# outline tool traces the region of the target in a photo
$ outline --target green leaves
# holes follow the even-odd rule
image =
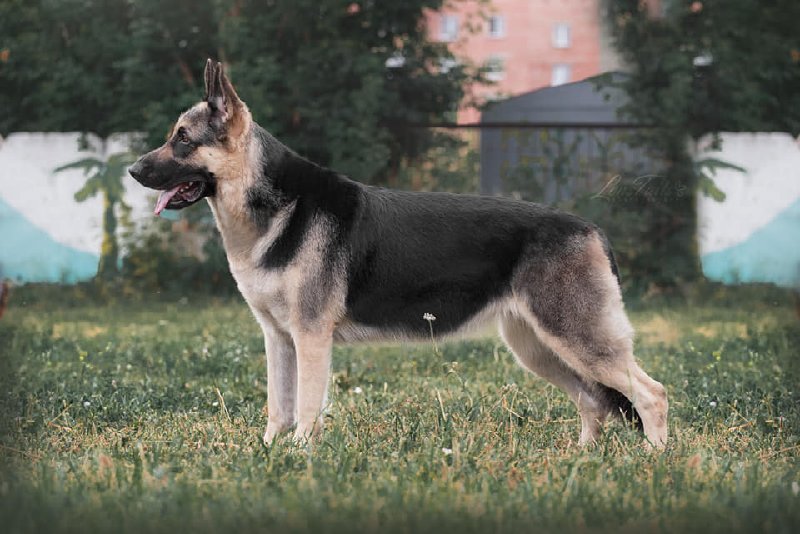
[[[136,155],[130,152],[121,152],[110,155],[107,159],[103,160],[93,157],[83,158],[56,168],[53,172],[58,173],[73,169],[83,169],[84,173],[88,178],[84,186],[74,195],[75,201],[82,202],[100,192],[116,200],[120,200],[124,191],[122,180],[127,168],[136,160]]]
[[[123,201],[124,189],[122,178],[128,166],[135,161],[136,155],[130,152],[120,152],[109,155],[106,159],[91,157],[83,158],[56,168],[53,172],[57,173],[75,169],[83,169],[84,175],[88,177],[83,187],[74,194],[76,202],[82,202],[102,192],[104,198],[103,239],[98,275],[105,276],[117,272],[119,249],[116,233],[117,223],[117,215],[115,209],[118,205],[121,209],[123,218],[130,209]]]
[[[724,192],[719,189],[714,182],[713,177],[715,177],[718,169],[725,169],[745,173],[746,169],[731,163],[715,158],[706,158],[695,161],[695,168],[699,177],[698,186],[701,192],[705,195],[719,202],[724,201],[726,196]]]
[[[439,61],[453,58],[444,45],[428,42],[423,17],[426,9],[439,9],[442,0],[355,3],[341,0],[282,0],[266,3],[257,1],[175,0],[166,4],[160,0],[109,0],[105,2],[20,0],[0,3],[0,49],[9,49],[9,61],[0,65],[0,101],[16,104],[0,107],[0,134],[16,131],[84,131],[106,137],[113,132],[145,132],[147,146],[158,146],[180,112],[202,98],[202,70],[208,57],[226,61],[233,81],[257,121],[303,155],[364,181],[380,181],[396,170],[401,160],[416,157],[432,146],[433,136],[410,131],[406,124],[434,122],[456,109],[470,71],[463,63],[443,73]],[[405,60],[400,67],[389,68],[385,61],[396,54]]]
[[[643,212],[648,226],[637,239],[650,258],[635,270],[660,285],[680,285],[681,279],[690,281],[701,276],[695,243],[696,230],[695,197],[698,192],[722,202],[726,196],[712,181],[718,169],[741,170],[718,160],[693,161],[687,151],[687,141],[723,131],[786,131],[798,135],[800,127],[800,65],[792,59],[791,50],[797,49],[800,42],[794,21],[800,19],[800,3],[790,0],[755,3],[747,0],[664,1],[665,13],[661,16],[650,16],[645,3],[638,0],[610,0],[607,11],[616,47],[630,71],[630,77],[621,84],[630,100],[621,113],[633,122],[648,126],[637,131],[634,142],[646,147],[654,158],[663,162],[663,168],[653,171],[663,176],[670,189],[686,193],[672,196],[660,208],[654,204]]]

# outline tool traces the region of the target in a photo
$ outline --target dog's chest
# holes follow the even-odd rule
[[[291,308],[292,296],[286,283],[284,273],[265,270],[257,266],[235,267],[231,263],[231,270],[240,292],[260,321],[268,320],[276,327],[285,331],[289,331],[292,319]]]

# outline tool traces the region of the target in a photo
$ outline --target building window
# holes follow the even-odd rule
[[[458,66],[458,62],[455,58],[447,57],[442,57],[444,58],[439,58],[439,62],[440,72],[444,73],[448,73],[450,71],[454,68]]]
[[[458,17],[454,15],[442,15],[440,21],[440,41],[451,42],[456,40],[458,36]]]
[[[396,52],[391,56],[386,59],[385,64],[386,67],[392,69],[402,68],[405,64],[405,59],[401,54]]]
[[[490,81],[496,82],[504,79],[505,75],[504,58],[500,56],[490,56],[485,63],[486,69],[486,78]]]
[[[505,37],[505,20],[504,16],[500,15],[493,15],[489,17],[488,24],[489,36],[496,39]]]
[[[553,26],[552,37],[552,47],[562,49],[571,47],[571,32],[570,25],[565,23],[558,23]]]
[[[571,78],[571,66],[568,64],[556,64],[552,66],[551,77],[551,86],[556,86],[564,84],[570,82]]]

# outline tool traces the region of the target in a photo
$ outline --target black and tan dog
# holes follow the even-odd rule
[[[232,275],[264,332],[268,365],[268,423],[264,439],[268,444],[280,433],[296,426],[294,437],[303,441],[320,433],[330,371],[332,345],[335,341],[428,340],[430,319],[435,316],[434,332],[442,337],[463,333],[493,320],[520,363],[565,391],[577,405],[582,422],[581,443],[594,441],[609,414],[637,417],[650,444],[663,447],[667,439],[667,399],[664,387],[642,371],[633,356],[633,331],[624,311],[613,254],[600,229],[577,217],[544,206],[506,199],[438,193],[399,192],[362,185],[297,155],[256,124],[218,63],[208,61],[205,74],[206,98],[180,116],[166,144],[140,158],[129,171],[141,184],[161,191],[155,211],[184,208],[207,196],[222,236]]]

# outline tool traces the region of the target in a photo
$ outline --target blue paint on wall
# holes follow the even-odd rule
[[[0,199],[0,277],[23,282],[62,282],[71,283],[92,278],[97,272],[99,256],[73,248],[57,242],[44,231],[36,227],[19,212]]]
[[[800,287],[800,198],[766,225],[757,230],[744,241],[721,251],[707,254],[702,257],[702,265],[705,276],[710,279],[730,284],[752,282],[770,282],[786,287]]]

